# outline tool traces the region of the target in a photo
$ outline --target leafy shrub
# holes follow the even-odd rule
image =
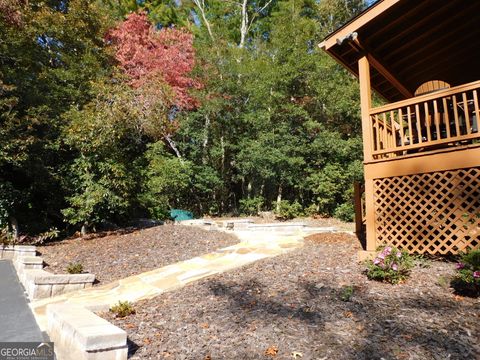
[[[127,301],[121,302],[123,301],[119,301],[118,304],[114,305],[110,308],[110,312],[114,313],[116,317],[122,318],[135,313],[136,312],[131,303]]]
[[[343,287],[340,295],[340,299],[345,302],[351,301],[350,300],[354,293],[354,286],[350,285]]]
[[[242,199],[239,201],[240,205],[240,212],[245,215],[258,215],[264,203],[264,198],[260,196],[255,196],[257,197]]]
[[[42,244],[46,241],[48,240],[52,240],[58,238],[60,231],[55,227],[51,228],[49,230],[42,233],[37,236],[34,241],[35,244]]]
[[[67,267],[66,269],[67,273],[72,274],[79,274],[83,273],[84,269],[82,264],[80,263],[70,263]]]
[[[452,280],[451,285],[458,293],[469,296],[480,296],[480,249],[477,250],[474,250],[462,256],[461,262],[457,263],[456,268],[457,272],[455,276]]]
[[[294,218],[303,215],[302,207],[296,200],[292,203],[287,200],[282,200],[279,202],[274,202],[273,204],[274,208],[274,212],[277,218],[282,220],[286,220]]]
[[[145,154],[146,159],[148,163],[144,171],[144,177],[145,181],[142,193],[139,197],[141,202],[148,210],[151,217],[155,219],[161,220],[169,218],[169,210],[173,207],[179,206],[179,200],[191,185],[191,179],[193,172],[190,162],[182,160],[167,153],[160,141],[149,146]]]
[[[334,217],[338,219],[346,222],[350,222],[354,221],[355,212],[353,204],[349,202],[347,202],[340,205],[336,208],[334,213]]]
[[[378,253],[374,260],[368,261],[367,266],[368,266],[366,274],[369,279],[386,282],[393,284],[397,284],[405,280],[410,275],[410,271],[414,264],[411,256],[405,251],[401,251],[396,248],[391,246],[387,246]]]
[[[318,215],[318,205],[314,204],[312,204],[310,205],[304,209],[304,213],[306,216],[315,217],[313,216]]]

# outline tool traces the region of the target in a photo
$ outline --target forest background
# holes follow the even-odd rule
[[[373,1],[353,0],[53,0],[0,0],[0,226],[6,234],[54,237],[60,231],[93,230],[112,223],[122,225],[133,219],[145,217],[164,220],[172,208],[190,209],[197,215],[251,215],[263,210],[273,210],[283,217],[317,214],[351,220],[353,216],[353,182],[362,179],[362,149],[358,83],[355,79],[317,47],[325,36],[370,5]]]

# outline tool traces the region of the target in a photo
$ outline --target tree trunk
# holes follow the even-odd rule
[[[278,188],[278,193],[277,198],[276,209],[277,213],[280,212],[280,204],[282,200],[282,185],[280,184]]]
[[[168,135],[166,136],[165,137],[166,142],[167,141],[169,145],[175,153],[178,158],[182,160],[183,160],[181,155],[179,151],[176,146],[175,142],[173,141],[169,135]]]
[[[19,237],[19,227],[17,219],[14,217],[10,217],[10,221],[12,232],[12,234],[14,241],[17,241]]]
[[[88,223],[86,222],[84,222],[81,228],[81,235],[82,237],[87,235],[88,233]]]
[[[252,191],[252,184],[251,179],[248,183],[247,188],[247,197],[249,200],[252,196],[251,197]]]
[[[248,17],[247,4],[248,0],[243,0],[242,5],[242,9],[241,14],[242,18],[240,31],[241,37],[239,45],[240,48],[243,48],[248,30]]]
[[[207,29],[209,35],[212,41],[214,41],[214,37],[212,32],[210,24],[206,17],[205,10],[205,4],[204,0],[193,0],[193,1],[198,8],[200,12],[203,22],[204,22]]]
[[[209,134],[210,120],[208,115],[206,115],[205,118],[204,133],[204,137],[202,147],[203,147],[202,156],[202,164],[204,164],[205,165],[207,161],[206,149],[208,144],[209,138]]]

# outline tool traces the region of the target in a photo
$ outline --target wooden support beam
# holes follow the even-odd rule
[[[364,161],[367,162],[372,160],[373,143],[372,130],[372,125],[370,119],[370,111],[372,106],[371,95],[370,72],[369,60],[364,56],[358,60],[360,88],[361,108],[363,141],[364,157]],[[365,206],[366,228],[366,251],[374,251],[376,247],[375,220],[373,190],[373,180],[370,179],[365,182]]]
[[[393,74],[393,73],[382,64],[378,61],[369,49],[363,46],[358,40],[359,39],[355,39],[349,42],[351,46],[357,49],[358,52],[366,56],[371,66],[374,68],[397,89],[399,90],[399,92],[407,98],[410,98],[414,96],[412,92],[405,87]]]
[[[358,62],[359,72],[360,91],[361,107],[362,127],[363,145],[364,157],[364,161],[371,161],[373,148],[372,147],[372,132],[370,120],[371,100],[370,68],[368,59],[365,57],[361,57]]]

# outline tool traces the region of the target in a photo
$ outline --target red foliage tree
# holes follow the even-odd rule
[[[20,5],[24,5],[24,1],[18,0],[0,0],[0,18],[4,20],[8,24],[17,26],[21,25],[21,18]]]
[[[108,33],[107,40],[115,46],[116,51],[115,56],[124,72],[130,77],[132,87],[141,87],[159,76],[172,88],[175,96],[174,103],[181,108],[190,109],[197,107],[197,100],[189,94],[189,89],[201,87],[201,83],[189,76],[195,64],[195,52],[193,46],[193,36],[185,30],[172,28],[157,30],[150,23],[144,12],[130,14],[127,19]]]

